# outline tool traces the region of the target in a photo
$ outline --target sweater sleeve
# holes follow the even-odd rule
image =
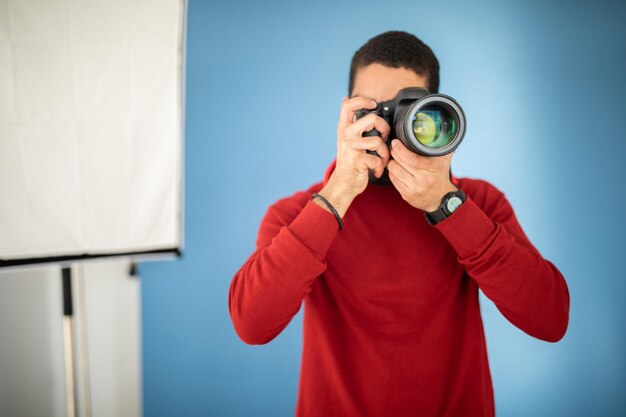
[[[518,222],[511,206],[502,193],[492,189],[497,194],[494,201],[489,208],[489,216],[470,198],[451,216],[436,226],[457,252],[459,262],[464,265],[469,276],[474,279],[485,295],[494,302],[497,307],[510,322],[530,335],[546,341],[555,342],[563,337],[567,329],[569,317],[569,292],[563,276],[553,264],[543,258],[525,235]]]
[[[302,301],[312,288],[313,280],[326,270],[325,256],[338,230],[337,222],[333,215],[309,200],[289,225],[284,224],[286,213],[281,210],[280,205],[275,205],[270,208],[261,223],[256,250],[235,275],[231,283],[229,293],[229,309],[234,328],[241,339],[248,344],[264,344],[275,338],[287,325],[300,308]]]

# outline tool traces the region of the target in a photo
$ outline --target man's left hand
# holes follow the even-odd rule
[[[392,144],[391,155],[393,159],[389,161],[387,166],[390,179],[405,201],[415,208],[428,212],[435,211],[439,206],[443,197],[450,192],[458,190],[450,181],[450,164],[453,153],[439,157],[428,157],[416,154],[408,149],[397,139],[393,139]]]

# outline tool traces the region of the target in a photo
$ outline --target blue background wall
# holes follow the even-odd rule
[[[191,1],[188,13],[186,124],[186,248],[181,261],[142,264],[144,415],[150,416],[293,416],[296,398],[301,346],[301,315],[269,346],[247,346],[236,337],[227,310],[228,287],[233,274],[253,250],[258,225],[269,203],[320,180],[335,151],[335,129],[341,98],[346,92],[349,61],[354,51],[372,36],[394,28],[415,33],[433,48],[442,66],[442,91],[456,97],[466,110],[470,130],[452,162],[455,175],[486,178],[506,193],[532,242],[565,273],[571,293],[571,319],[568,334],[558,345],[536,341],[508,323],[487,299],[482,299],[498,416],[617,416],[626,414],[625,332],[626,257],[624,209],[625,134],[626,8],[623,2],[486,2],[420,2],[416,1],[360,2]]]

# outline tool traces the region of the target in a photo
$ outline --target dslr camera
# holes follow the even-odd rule
[[[379,103],[374,110],[362,109],[356,112],[357,119],[371,113],[375,113],[386,121],[391,128],[387,142],[389,146],[392,139],[397,138],[409,149],[424,156],[442,156],[454,151],[462,141],[466,128],[466,121],[464,113],[459,104],[451,97],[441,94],[431,94],[425,88],[406,88],[401,90],[394,99]],[[362,134],[364,136],[380,136],[380,132],[374,129]],[[367,153],[376,154],[373,150]]]

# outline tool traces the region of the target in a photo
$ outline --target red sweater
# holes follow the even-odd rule
[[[238,335],[248,344],[264,344],[276,337],[305,303],[303,353],[296,416],[339,416],[494,416],[494,401],[478,295],[479,288],[491,299],[508,320],[531,336],[553,342],[562,338],[568,325],[569,297],[567,286],[560,272],[533,247],[522,230],[509,203],[501,192],[485,181],[454,178],[455,183],[469,198],[452,216],[434,227],[427,223],[422,212],[407,204],[394,188],[370,185],[353,201],[344,218],[344,229],[340,231],[333,215],[310,201],[311,193],[321,190],[323,183],[279,201],[270,207],[260,227],[256,250],[232,279],[229,297],[230,314]]]

